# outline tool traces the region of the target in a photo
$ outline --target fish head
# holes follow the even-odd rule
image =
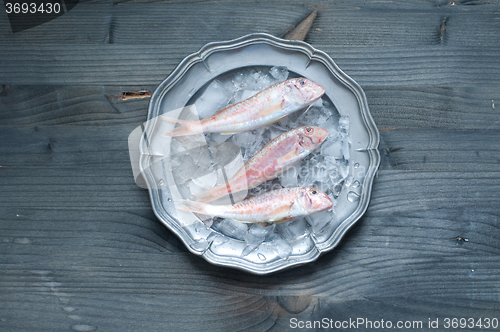
[[[308,151],[312,151],[326,139],[328,135],[328,131],[322,128],[313,126],[305,126],[297,128],[298,132],[298,143],[303,149]]]
[[[325,193],[317,188],[311,187],[304,188],[305,192],[303,196],[304,200],[302,203],[304,208],[308,214],[311,214],[331,209],[333,207],[333,203],[329,196]]]
[[[307,105],[311,104],[315,102],[324,95],[325,89],[320,85],[311,80],[304,78],[295,78],[288,80],[286,84],[289,92],[297,102],[303,105]]]

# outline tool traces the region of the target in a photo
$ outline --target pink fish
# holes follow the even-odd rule
[[[244,190],[252,189],[265,182],[275,178],[280,174],[304,158],[326,139],[328,132],[324,128],[303,126],[293,129],[278,136],[268,143],[258,152],[245,163],[234,176],[225,183],[205,191],[193,195],[195,199],[206,202],[212,201],[228,194],[228,191],[235,193]]]
[[[288,221],[330,209],[333,205],[332,200],[323,192],[316,188],[310,187],[297,187],[293,188],[284,188],[267,192],[261,195],[255,196],[232,205],[214,205],[200,202],[188,201],[184,201],[176,208],[182,211],[186,211],[211,216],[233,219],[248,223],[279,223]]]
[[[226,107],[220,110],[212,116],[200,121],[173,119],[163,116],[159,116],[166,121],[178,123],[180,125],[171,132],[164,135],[168,136],[181,136],[205,133],[233,133],[251,130],[265,126],[280,120],[291,113],[303,108],[317,101],[325,92],[324,88],[312,81],[304,78],[293,78],[274,85],[267,88],[253,96],[245,100]]]

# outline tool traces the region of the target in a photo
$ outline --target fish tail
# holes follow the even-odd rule
[[[196,201],[205,203],[208,202],[212,201],[225,195],[225,193],[221,193],[221,188],[220,186],[216,186],[216,187],[197,193],[191,196],[196,200]],[[225,189],[226,187],[227,186],[222,187]]]
[[[187,212],[197,213],[206,214],[206,203],[193,201],[185,200],[183,200],[179,202],[179,204],[175,207],[179,210]]]
[[[200,121],[188,120],[175,119],[166,117],[167,116],[160,115],[160,118],[165,121],[172,123],[176,123],[180,124],[170,132],[163,135],[171,137],[180,136],[185,136],[190,135],[199,134],[203,133],[202,127]]]
[[[180,211],[195,213],[198,218],[202,221],[209,226],[211,226],[213,220],[212,219],[213,215],[205,214],[205,206],[209,204],[185,200],[183,200],[174,206]]]

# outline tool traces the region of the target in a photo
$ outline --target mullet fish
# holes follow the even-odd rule
[[[185,120],[168,118],[164,116],[160,116],[163,120],[180,124],[170,132],[164,135],[172,137],[191,135],[205,133],[220,133],[227,134],[252,130],[258,128],[268,125],[275,122],[296,111],[316,102],[325,92],[324,88],[316,83],[305,78],[294,78],[279,83],[269,87],[249,98],[245,100],[226,107],[220,110],[212,116],[200,121]]]
[[[233,219],[248,223],[280,223],[285,222],[330,209],[333,205],[332,200],[323,192],[316,188],[310,187],[296,187],[294,188],[284,188],[267,192],[262,194],[231,205],[214,205],[206,203],[191,201],[184,201],[176,208],[179,210],[201,214],[209,216]]]
[[[303,126],[288,131],[278,136],[268,143],[258,152],[245,163],[231,179],[226,183],[221,184],[208,190],[193,195],[194,198],[203,202],[209,202],[226,195],[230,192],[235,193],[244,190],[252,189],[265,182],[275,178],[283,172],[300,161],[310,153],[328,137],[328,131],[322,128]]]

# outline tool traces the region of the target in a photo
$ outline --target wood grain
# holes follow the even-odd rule
[[[360,318],[376,321],[422,321],[422,330],[428,330],[428,319],[500,317],[500,222],[500,125],[499,118],[500,96],[500,1],[409,1],[335,1],[319,0],[266,2],[234,0],[212,1],[84,1],[62,17],[35,28],[12,34],[6,14],[0,14],[0,232],[0,331],[291,331],[290,319],[341,321]],[[316,9],[318,14],[305,41],[330,54],[340,67],[363,87],[381,136],[381,165],[374,182],[369,208],[333,251],[304,266],[266,276],[255,276],[233,269],[215,266],[188,252],[183,243],[159,222],[152,211],[148,192],[134,185],[126,141],[130,132],[146,119],[148,99],[120,100],[122,92],[152,90],[187,56],[208,42],[236,38],[252,32],[267,32],[280,37]]]
[[[365,1],[304,1],[298,2],[279,0],[271,2],[239,1],[216,2],[196,1],[95,1],[81,2],[67,14],[36,28],[13,34],[7,20],[0,21],[0,44],[40,44],[44,43],[67,44],[133,44],[166,45],[185,44],[187,40],[200,46],[210,41],[229,40],[252,32],[267,32],[281,37],[314,10],[318,10],[318,15],[306,40],[314,45],[326,41],[332,46],[350,45],[393,46],[410,44],[418,48],[437,44],[450,46],[473,47],[479,50],[498,45],[498,2],[476,1],[458,1],[456,6],[447,5],[451,1],[426,1],[420,3],[408,0],[395,2]],[[446,28],[443,36],[441,25],[446,17]]]
[[[30,45],[5,45],[0,56],[0,62],[5,64],[4,70],[0,73],[0,83],[21,85],[43,84],[54,85],[92,85],[96,84],[111,85],[157,85],[167,76],[184,57],[199,50],[202,45],[185,43],[181,45],[144,45],[140,47],[133,45],[84,45],[69,49],[63,45],[37,45],[37,53],[32,53]],[[313,45],[319,49],[327,52],[346,73],[364,86],[381,86],[424,85],[429,83],[457,87],[488,84],[498,84],[500,75],[500,47],[493,46],[481,52],[474,49],[452,46],[445,48],[437,45],[416,49],[394,46],[389,53],[385,47],[353,46],[340,47],[322,43]]]
[[[141,85],[137,86],[75,85],[64,86],[58,85],[44,86],[22,85],[4,85],[0,94],[0,106],[4,109],[0,114],[0,126],[18,125],[23,126],[33,126],[66,125],[77,126],[133,124],[139,125],[146,117],[149,99],[121,100],[121,93],[129,91],[155,91],[156,85]],[[447,129],[484,129],[495,130],[500,128],[500,123],[498,114],[500,106],[500,91],[494,86],[473,86],[460,88],[454,87],[425,85],[419,86],[405,85],[403,86],[363,86],[371,113],[379,129],[383,131],[393,129],[411,128],[424,129],[436,128]]]

